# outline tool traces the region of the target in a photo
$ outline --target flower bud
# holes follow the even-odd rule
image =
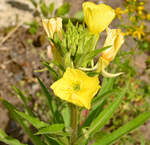
[[[48,37],[53,38],[54,33],[57,32],[60,38],[62,38],[62,18],[58,18],[60,17],[57,18],[45,19],[42,20],[43,26],[48,36]]]
[[[48,36],[48,37],[53,39],[54,33],[57,32],[60,39],[62,39],[62,18],[57,17],[59,18],[44,19],[42,21],[44,29]],[[59,52],[52,42],[51,40],[50,43],[51,47],[48,51],[48,58],[51,54],[51,58],[55,58],[53,59],[57,61],[57,62],[61,62],[62,60],[61,61],[61,56]],[[53,52],[52,53],[52,54],[49,53]]]

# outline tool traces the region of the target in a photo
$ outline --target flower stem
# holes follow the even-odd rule
[[[77,138],[78,123],[78,110],[76,106],[72,104],[70,104],[70,112],[71,116],[70,125],[72,129],[70,140],[70,145],[74,145],[75,142]]]

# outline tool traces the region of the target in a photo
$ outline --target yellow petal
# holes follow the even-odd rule
[[[67,69],[62,78],[52,84],[51,88],[53,89],[55,95],[62,99],[79,106],[83,107],[83,106],[87,108],[88,109],[90,109],[91,105],[91,101],[92,99],[96,94],[100,87],[98,77],[90,77],[86,75],[87,74],[82,71],[77,69],[67,68]]]
[[[104,47],[111,45],[111,47],[107,49],[102,52],[102,58],[103,58],[110,62],[111,61],[114,59],[121,46],[124,42],[124,36],[120,29],[109,29],[108,27],[107,32],[107,37],[104,44]]]
[[[115,16],[115,12],[110,6],[103,4],[101,4],[97,5],[91,2],[84,2],[83,4],[84,20],[87,25],[89,29],[92,33],[97,34],[101,32],[107,28],[110,23],[111,23]]]
[[[46,32],[48,36],[48,37],[53,38],[53,34],[56,32],[58,32],[61,38],[62,23],[62,18],[58,18],[60,17],[56,18],[46,19],[42,19],[42,21],[44,29]]]

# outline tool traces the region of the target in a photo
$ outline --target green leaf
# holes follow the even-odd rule
[[[11,104],[5,100],[1,100],[3,104],[9,111],[12,118],[23,128],[25,132],[28,136],[34,145],[45,145],[45,143],[40,139],[42,138],[38,138],[40,137],[34,135],[34,133],[30,130],[28,125],[27,122],[24,122],[26,121],[15,112],[17,111],[15,107]]]
[[[53,1],[51,4],[50,2],[49,9],[49,13],[52,14],[54,10],[55,4]]]
[[[19,95],[24,104],[26,110],[30,116],[35,116],[31,109],[28,105],[27,99],[24,95],[19,89],[14,86],[13,87],[14,91]]]
[[[38,129],[48,126],[48,124],[44,122],[39,120],[38,118],[30,116],[22,112],[16,111],[17,114],[23,118],[31,123],[34,127]]]
[[[37,4],[35,0],[30,0],[32,4],[33,4],[35,8],[37,8]]]
[[[83,21],[84,17],[83,12],[83,10],[76,12],[74,16],[74,18],[79,19],[77,20]]]
[[[72,67],[73,63],[71,59],[71,52],[67,52],[64,57],[64,63],[67,69],[67,67]]]
[[[66,2],[62,5],[62,6],[57,9],[56,16],[63,16],[68,13],[69,13],[70,8],[70,4]]]
[[[49,108],[54,115],[54,111],[52,105],[52,99],[53,97],[50,93],[42,82],[39,78],[37,78],[39,83],[46,98],[48,105]]]
[[[4,132],[0,129],[0,141],[4,142],[5,143],[9,145],[25,145],[25,144],[20,143],[20,141],[16,139],[13,138],[7,135],[5,132]],[[27,144],[26,145],[27,145]]]
[[[103,81],[102,86],[97,96],[93,99],[92,103],[98,102],[98,99],[99,101],[102,97],[102,95],[103,97],[105,93],[108,92],[112,91],[115,78],[107,78],[105,77]]]
[[[117,96],[116,100],[112,103],[98,115],[99,116],[95,119],[94,120],[90,126],[88,131],[87,133],[88,135],[92,135],[101,129],[108,121],[111,117],[118,107],[118,106],[120,103],[122,99],[125,94],[126,90],[126,87],[125,89],[121,91],[119,95]]]
[[[54,80],[56,81],[59,77],[56,71],[50,66],[48,62],[43,62],[44,66],[49,70]]]
[[[45,3],[44,2],[40,2],[40,7],[43,15],[46,17],[48,16],[48,12],[49,10]]]
[[[101,53],[103,51],[110,47],[111,46],[106,46],[106,47],[94,50],[90,52],[84,53],[86,54],[81,54],[81,56],[77,58],[79,58],[79,59],[77,63],[78,66],[84,66],[84,64],[85,64],[92,60],[93,58],[94,60],[94,57]]]
[[[34,21],[30,23],[29,22],[25,23],[31,28],[29,28],[29,32],[32,34],[36,34],[38,30],[39,26],[39,24],[35,19]]]
[[[36,134],[36,135],[45,134],[56,134],[63,133],[64,125],[65,124],[52,124],[54,125],[50,125],[41,129],[39,129],[39,130]]]
[[[67,106],[63,108],[61,112],[65,125],[65,127],[69,127],[70,123],[70,113],[68,105]]]
[[[59,138],[50,137],[52,136],[45,135],[48,142],[48,144],[53,145],[67,145],[62,143],[57,139]]]
[[[116,90],[111,90],[113,91],[109,91],[103,94],[102,95],[101,97],[103,98],[99,100],[94,103],[92,103],[92,107],[87,118],[86,119],[82,127],[88,127],[91,123],[99,114],[103,109],[105,104],[107,103],[107,99],[111,93],[112,93]]]
[[[100,102],[99,105],[100,106],[98,106],[93,110],[91,110],[87,118],[84,123],[83,127],[86,127],[90,125],[93,120],[94,119],[95,119],[102,110],[105,104],[106,104],[106,100],[104,100]]]
[[[145,112],[141,114],[137,117],[134,119],[130,121],[126,124],[119,128],[113,132],[105,136],[100,139],[95,143],[92,145],[108,145],[114,142],[124,135],[128,133],[134,129],[138,127],[144,123],[144,122],[150,118],[150,111],[146,111],[148,112]]]

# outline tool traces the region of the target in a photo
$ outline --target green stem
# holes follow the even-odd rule
[[[72,104],[70,104],[70,108],[71,118],[70,122],[71,120],[70,125],[72,129],[70,140],[70,145],[74,145],[75,142],[77,138],[78,123],[78,110],[76,106]]]

